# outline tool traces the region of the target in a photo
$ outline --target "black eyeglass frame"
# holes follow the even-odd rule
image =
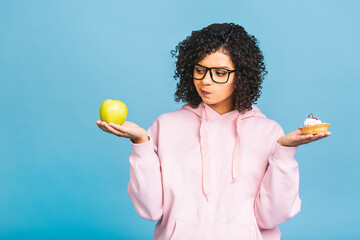
[[[193,76],[194,79],[199,80],[203,80],[206,75],[209,69],[211,79],[216,83],[224,84],[228,82],[230,74],[233,72],[236,72],[236,68],[235,70],[229,70],[225,68],[219,67],[214,67],[210,68],[199,64],[195,64],[194,67],[194,71],[196,65],[202,67],[206,69],[206,70],[203,77],[201,78],[196,78]],[[220,69],[228,71],[227,80],[224,82],[218,82],[213,79],[212,69]]]

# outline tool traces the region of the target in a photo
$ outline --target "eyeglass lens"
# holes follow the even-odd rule
[[[228,78],[229,73],[226,69],[218,68],[211,68],[211,76],[213,81],[218,82],[226,82]],[[194,70],[194,78],[200,80],[204,78],[207,72],[207,70],[206,68],[201,66],[195,65]]]

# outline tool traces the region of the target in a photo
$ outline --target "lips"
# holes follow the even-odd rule
[[[206,95],[206,94],[210,94],[210,92],[205,91],[201,89],[201,92]]]

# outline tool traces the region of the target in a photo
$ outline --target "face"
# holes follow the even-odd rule
[[[233,97],[235,76],[235,72],[230,73],[228,81],[225,83],[217,83],[211,80],[210,71],[207,71],[205,77],[201,80],[193,79],[194,84],[198,93],[203,101],[207,104],[213,109],[220,114],[223,114],[228,112],[234,110],[233,103]],[[220,50],[208,55],[197,63],[206,67],[222,67],[231,70],[235,69],[230,57]],[[202,90],[210,93],[205,95]],[[193,72],[197,71],[196,66]]]

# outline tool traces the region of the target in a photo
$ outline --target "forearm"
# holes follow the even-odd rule
[[[260,189],[255,202],[255,214],[260,228],[273,228],[295,216],[300,210],[301,201],[299,197],[299,171],[298,164],[294,157],[296,148],[292,147],[284,147],[277,144],[275,150],[269,158],[269,166],[262,181]]]
[[[161,166],[156,152],[154,151],[152,139],[148,137],[148,141],[138,144],[132,143],[133,151],[129,157],[130,167],[130,180],[128,186],[128,193],[139,216],[154,221],[156,221],[160,219],[162,215],[162,193]]]

